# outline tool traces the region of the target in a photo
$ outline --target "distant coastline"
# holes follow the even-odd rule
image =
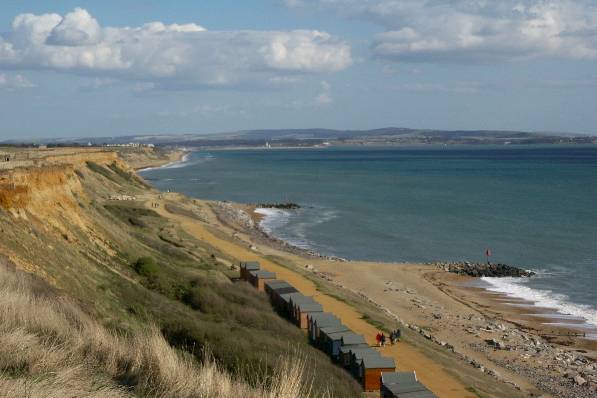
[[[161,169],[173,168],[182,167],[188,162],[190,155],[191,151],[184,149],[178,153],[178,159],[164,164],[157,163],[157,164],[137,169],[137,173],[142,173],[147,172],[152,170]]]

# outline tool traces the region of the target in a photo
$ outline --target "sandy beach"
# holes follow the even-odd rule
[[[316,296],[327,311],[342,313],[343,322],[373,342],[375,327],[362,320],[352,308],[314,289],[314,284],[304,280],[319,279],[337,288],[348,291],[377,306],[395,324],[383,325],[389,328],[396,326],[407,328],[439,348],[450,352],[450,361],[458,361],[469,369],[491,378],[508,392],[506,396],[535,396],[574,397],[595,396],[595,391],[581,385],[583,379],[574,379],[581,374],[587,377],[595,376],[595,342],[575,336],[582,332],[582,328],[558,327],[552,324],[554,309],[532,308],[532,303],[518,301],[501,294],[489,292],[470,283],[474,278],[448,273],[433,265],[337,261],[295,248],[270,237],[255,227],[263,217],[247,205],[213,204],[197,201],[210,212],[215,208],[218,216],[212,214],[210,227],[219,237],[215,245],[242,258],[258,260],[269,270],[276,272],[283,278],[298,286],[303,293]],[[458,384],[462,382],[443,366],[439,366],[434,353],[424,352],[414,336],[404,344],[382,349],[385,355],[394,356],[400,370],[416,370],[421,379],[439,396],[476,396]],[[239,212],[239,217],[235,219],[231,207]],[[279,262],[284,262],[285,268],[280,267]]]
[[[235,259],[259,261],[263,267],[292,284],[304,294],[312,296],[323,305],[325,311],[333,312],[350,328],[364,336],[373,345],[376,332],[383,327],[386,331],[399,326],[404,332],[404,340],[397,345],[381,348],[382,353],[395,359],[399,370],[415,370],[421,381],[440,397],[514,396],[575,397],[595,396],[595,392],[575,380],[575,376],[597,377],[597,368],[594,363],[596,343],[576,336],[583,331],[581,321],[564,317],[565,326],[555,324],[554,309],[533,307],[531,302],[515,299],[477,287],[474,278],[449,273],[434,265],[345,261],[341,259],[329,258],[291,246],[269,236],[257,227],[264,215],[255,212],[255,206],[189,199],[180,194],[170,193],[149,200],[161,204],[157,212],[180,223],[187,232]],[[167,211],[167,203],[183,204],[190,214],[201,215],[194,217]],[[373,308],[383,320],[381,325],[366,319]],[[475,388],[470,385],[484,386],[485,390]]]

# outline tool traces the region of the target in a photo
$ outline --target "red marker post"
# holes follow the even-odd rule
[[[487,248],[485,252],[485,253],[487,260],[487,264],[490,265],[490,258],[492,255],[491,249]]]

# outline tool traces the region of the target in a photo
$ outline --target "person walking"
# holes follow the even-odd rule
[[[376,342],[377,346],[381,346],[381,334],[379,331],[376,336]]]
[[[382,333],[381,336],[381,345],[382,347],[385,346],[386,341],[386,337],[384,333]]]

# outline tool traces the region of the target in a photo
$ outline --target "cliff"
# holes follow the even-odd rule
[[[39,354],[53,359],[53,346],[45,340],[33,345],[26,342],[39,331],[33,319],[15,318],[0,333],[0,342],[17,341],[0,351],[0,386],[27,386],[26,391],[38,391],[31,396],[61,395],[56,385],[47,383],[70,369],[77,369],[81,381],[73,391],[90,393],[96,378],[112,396],[145,396],[152,391],[160,396],[194,396],[191,380],[196,384],[207,352],[213,361],[212,376],[222,380],[230,380],[236,389],[217,396],[264,396],[296,397],[322,396],[328,388],[339,397],[355,396],[359,387],[341,370],[332,365],[324,355],[310,347],[300,332],[276,315],[265,298],[242,284],[230,286],[235,273],[230,266],[240,260],[186,234],[176,222],[162,217],[150,207],[160,194],[135,174],[121,153],[76,148],[23,153],[0,170],[0,267],[14,268],[19,275],[34,275],[39,281],[26,288],[36,301],[40,290],[58,313],[46,331],[61,338],[55,341],[63,348],[72,346],[74,351],[65,352],[66,360],[40,365]],[[156,358],[162,354],[180,369],[179,373],[165,373],[161,369],[166,363],[135,357],[138,353],[124,349],[131,337],[130,347],[156,344],[160,351],[147,351]],[[309,357],[308,367],[318,371],[307,374],[280,375],[283,359],[299,364]],[[15,301],[15,283],[0,286],[0,315],[12,313],[7,303]],[[2,363],[12,363],[23,351],[22,346],[37,347],[37,354],[23,357],[21,366],[8,377]],[[285,387],[280,381],[290,377],[299,381],[287,394],[272,392],[278,377],[278,387]],[[147,367],[142,369],[109,365],[109,375],[103,372],[106,356],[122,362]],[[135,153],[138,163],[155,163],[162,155],[152,155],[143,161],[143,153]],[[171,209],[182,209],[192,201],[170,202]],[[66,301],[66,308],[76,307],[75,315],[65,315],[62,306]],[[314,389],[310,394],[302,388],[310,384],[313,376]],[[92,339],[99,335],[108,336],[105,344]],[[72,331],[62,336],[62,330]],[[87,361],[85,353],[92,355]]]

